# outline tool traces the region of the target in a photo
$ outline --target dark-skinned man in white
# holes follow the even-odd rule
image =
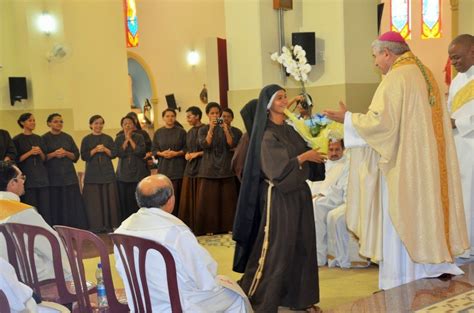
[[[474,36],[467,34],[462,34],[453,39],[448,48],[448,53],[452,64],[458,72],[454,78],[450,85],[448,100],[448,109],[451,115],[454,137],[460,169],[463,198],[466,220],[470,242],[470,250],[460,256],[463,258],[469,258],[474,255],[474,160],[473,156],[474,146]]]

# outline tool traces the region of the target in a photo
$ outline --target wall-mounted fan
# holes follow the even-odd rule
[[[54,62],[62,61],[70,54],[70,50],[67,46],[60,44],[55,44],[52,48],[47,54],[46,57],[49,63]]]

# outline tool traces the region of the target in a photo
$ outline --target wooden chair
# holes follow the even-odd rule
[[[147,252],[150,250],[154,250],[158,252],[162,255],[165,262],[168,288],[172,313],[182,313],[182,308],[181,306],[177,280],[176,266],[172,255],[166,247],[154,241],[132,236],[117,234],[109,234],[114,244],[118,251],[126,273],[128,285],[133,298],[133,305],[136,313],[147,312],[152,312],[151,303],[145,268]],[[138,252],[137,260],[135,261],[134,248],[137,248]],[[136,262],[138,262],[139,273],[136,272]]]
[[[66,250],[71,267],[77,298],[78,311],[83,312],[92,312],[98,308],[94,305],[98,302],[91,303],[86,278],[84,267],[84,242],[92,242],[99,252],[100,260],[102,267],[105,288],[109,307],[107,311],[115,313],[130,312],[124,294],[123,288],[120,293],[123,301],[119,301],[113,283],[108,251],[105,244],[98,236],[93,233],[88,231],[70,227],[56,225],[54,227],[57,231],[63,242]]]
[[[11,313],[10,308],[8,300],[5,294],[1,289],[0,291],[0,312],[3,313]]]
[[[11,237],[7,229],[5,224],[0,224],[0,233],[3,234],[6,244],[7,251],[8,261],[14,268],[18,278],[20,279],[20,272],[19,268],[18,261],[15,249],[15,246]]]
[[[6,227],[13,241],[18,259],[19,267],[21,274],[19,278],[21,277],[22,282],[29,286],[36,294],[40,296],[42,300],[54,302],[61,304],[69,304],[76,301],[76,295],[70,292],[70,287],[65,280],[59,242],[54,234],[47,230],[41,227],[30,225],[14,223],[6,223]],[[54,278],[39,282],[36,268],[35,253],[35,242],[38,237],[45,237],[50,243],[53,259],[51,266],[54,268]]]

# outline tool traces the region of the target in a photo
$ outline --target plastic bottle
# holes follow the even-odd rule
[[[102,267],[101,263],[98,263],[96,272],[97,286],[97,303],[99,308],[108,307],[108,303],[106,293],[103,277]]]

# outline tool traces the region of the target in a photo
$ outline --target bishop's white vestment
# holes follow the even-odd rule
[[[459,171],[450,122],[446,107],[442,104],[438,87],[431,72],[409,51],[397,58],[377,89],[366,114],[346,112],[344,123],[344,140],[347,148],[358,147],[351,151],[351,161],[357,166],[350,166],[346,219],[348,227],[360,240],[360,254],[380,263],[379,283],[380,289],[389,289],[414,280],[426,277],[436,277],[444,273],[457,275],[463,273],[454,263],[454,257],[469,248],[461,193]]]

